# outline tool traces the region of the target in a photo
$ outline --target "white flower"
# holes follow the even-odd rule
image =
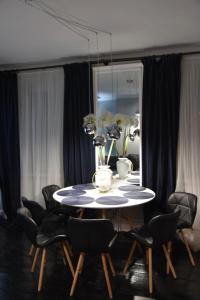
[[[121,114],[120,115],[119,113],[115,115],[114,118],[115,123],[120,127],[123,126],[127,126],[129,123],[129,117],[127,115]]]
[[[105,112],[100,116],[98,120],[99,122],[99,126],[101,127],[105,127],[111,125],[113,122],[113,116],[111,112],[105,111],[107,112]]]
[[[87,115],[83,118],[84,122],[83,125],[92,124],[96,124],[96,116],[93,114],[89,114]]]
[[[129,122],[130,126],[132,126],[136,128],[137,127],[138,127],[139,122],[137,116],[132,116],[129,118]]]

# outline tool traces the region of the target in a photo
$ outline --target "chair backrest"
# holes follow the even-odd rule
[[[171,194],[168,200],[168,202],[167,207],[168,211],[175,211],[179,209],[180,213],[177,226],[179,228],[188,228],[192,227],[196,214],[197,206],[197,199],[196,195],[190,193],[180,192],[176,192],[172,194]]]
[[[179,215],[179,211],[168,214],[165,214],[156,216],[151,219],[148,223],[148,228],[150,233],[153,238],[154,246],[159,246],[173,239],[175,235],[177,227],[177,223]]]
[[[43,219],[45,215],[45,211],[41,206],[40,204],[34,201],[30,200],[29,200],[25,197],[21,197],[23,205],[29,210],[33,219],[36,223],[38,225],[40,225],[41,224]]]
[[[68,222],[68,230],[72,245],[73,250],[76,252],[102,253],[108,251],[108,246],[115,234],[111,221],[106,219],[86,219],[70,218]]]
[[[53,196],[54,192],[55,192],[61,188],[57,185],[52,184],[54,185],[49,185],[42,188],[42,193],[44,197],[45,202],[47,210],[49,211],[54,209],[55,208],[60,206],[60,204],[56,201],[54,200]]]
[[[17,219],[19,223],[20,227],[21,226],[29,240],[30,240],[32,244],[36,245],[36,236],[38,232],[38,228],[36,223],[35,222],[32,218],[30,211],[25,207],[24,207],[17,209]]]

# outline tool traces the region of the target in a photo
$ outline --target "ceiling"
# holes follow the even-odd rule
[[[200,0],[194,0],[105,0],[43,0],[58,12],[61,16],[66,16],[70,14],[85,20],[90,24],[100,26],[113,34],[113,52],[135,51],[142,49],[171,46],[169,45],[200,45]],[[28,6],[21,0],[0,0],[0,65],[9,65],[45,62],[74,57],[88,56],[88,44],[85,40],[71,32],[49,16],[38,10]],[[109,36],[100,33],[99,38],[99,49],[101,53],[109,53],[110,49],[110,43]],[[95,35],[88,34],[91,40],[91,53],[96,53],[96,40]]]

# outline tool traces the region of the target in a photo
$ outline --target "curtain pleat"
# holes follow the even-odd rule
[[[65,186],[75,184],[91,182],[95,168],[94,149],[91,140],[84,132],[82,127],[83,121],[83,117],[91,111],[92,104],[89,95],[89,77],[89,67],[87,63],[77,63],[64,66],[65,78],[65,86],[64,109],[64,124],[63,147],[64,169],[64,178]]]
[[[194,250],[200,250],[200,208],[199,204],[200,194],[200,161],[199,157],[200,149],[200,55],[195,56],[187,57],[183,59],[182,66],[181,96],[180,111],[180,127],[178,151],[178,159],[177,180],[176,191],[188,192],[197,195],[198,201],[196,218],[193,226],[193,230],[185,230],[190,244]]]
[[[176,178],[176,160],[179,118],[180,88],[180,67],[181,55],[166,55],[159,58],[151,57],[143,60],[144,67],[143,88],[142,119],[142,174],[143,185],[154,190],[156,194],[156,198],[151,204],[146,206],[145,217],[148,218],[149,211],[153,209],[165,210],[167,200],[170,194],[175,190]]]
[[[20,131],[20,144],[21,166],[21,195],[38,202],[43,206],[45,206],[44,200],[42,194],[42,188],[47,185],[55,184],[63,187],[63,116],[64,94],[64,72],[62,68],[24,72],[18,73],[19,97],[19,109]]]
[[[17,208],[20,207],[20,162],[19,145],[18,122],[18,103],[17,80],[17,75],[13,73],[9,72],[0,72],[0,188],[2,192],[2,196],[3,208],[9,220],[11,220],[15,217]]]

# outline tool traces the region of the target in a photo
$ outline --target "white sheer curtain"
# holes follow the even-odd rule
[[[18,76],[19,110],[20,134],[20,148],[21,170],[21,195],[36,201],[45,206],[41,191],[42,187],[51,184],[63,185],[63,116],[64,94],[64,72],[62,68],[37,71],[20,72]]]
[[[178,153],[178,163],[177,184],[176,191],[183,191],[192,193],[197,195],[198,199],[197,213],[194,224],[194,230],[187,230],[186,232],[188,240],[193,250],[200,250],[200,56],[196,55],[197,56],[189,56],[184,58],[182,64],[182,72],[181,93],[180,116],[179,142]]]

